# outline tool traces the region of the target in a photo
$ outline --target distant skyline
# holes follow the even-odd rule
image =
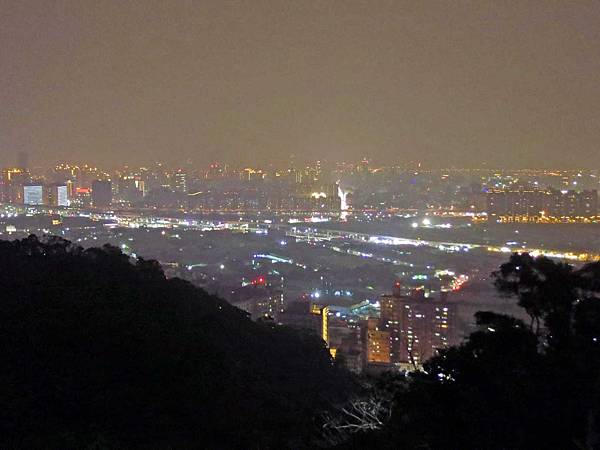
[[[159,160],[175,166],[190,161],[197,167],[216,160],[265,167],[271,159],[280,164],[294,154],[303,159],[358,160],[365,155],[382,165],[420,160],[426,167],[503,167],[600,168],[600,2],[528,1],[524,2],[354,1],[130,1],[0,1],[0,165],[15,165],[18,152],[27,152],[31,166],[47,166],[63,161],[88,162],[105,167],[146,164]]]
[[[188,170],[192,171],[205,169],[214,164],[219,164],[233,170],[241,170],[245,168],[251,168],[269,170],[280,170],[295,167],[300,169],[314,166],[319,162],[323,163],[324,170],[333,170],[337,164],[344,165],[361,165],[361,159],[353,160],[322,160],[314,159],[298,160],[292,165],[290,160],[281,159],[270,161],[261,161],[253,163],[246,163],[242,161],[227,161],[218,159],[202,162],[186,161],[182,162],[154,161],[142,161],[130,163],[119,163],[111,164],[104,162],[99,162],[74,159],[70,160],[51,161],[47,163],[35,162],[27,165],[28,169],[38,172],[42,170],[48,170],[63,164],[70,164],[76,166],[83,166],[88,165],[108,172],[122,170],[128,168],[132,169],[145,168],[150,169],[160,165],[167,170]],[[548,165],[542,162],[535,166],[508,166],[504,164],[491,165],[486,163],[475,165],[447,165],[431,163],[424,163],[417,161],[382,161],[370,159],[369,164],[370,169],[376,170],[382,168],[400,167],[405,169],[426,171],[435,170],[477,170],[488,171],[486,170],[519,171],[591,171],[600,172],[600,167],[594,166],[579,166],[572,164],[560,167]],[[8,162],[0,162],[0,168],[8,168],[13,167],[20,168],[25,166],[15,162],[16,158],[7,158]]]

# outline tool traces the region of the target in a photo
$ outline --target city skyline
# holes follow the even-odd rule
[[[600,2],[583,1],[401,0],[0,0],[0,323],[3,357],[0,375],[0,449],[128,448],[289,449],[600,449]]]
[[[415,3],[304,2],[297,4],[268,1],[250,4],[241,2],[166,5],[159,2],[116,3],[8,1],[1,19],[3,111],[0,115],[0,166],[13,165],[17,152],[28,152],[32,165],[48,165],[60,160],[84,160],[97,165],[146,164],[158,160],[180,165],[188,160],[197,165],[216,160],[249,164],[264,161],[287,161],[292,153],[308,159],[355,160],[365,156],[386,164],[419,160],[426,166],[503,167],[600,167],[597,84],[600,44],[596,24],[600,16],[600,4],[564,5],[560,3],[499,5],[489,2],[440,4],[431,2]]]

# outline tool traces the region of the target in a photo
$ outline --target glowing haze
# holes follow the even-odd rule
[[[365,155],[383,163],[417,160],[433,166],[509,166],[600,167],[600,2],[374,1],[83,1],[0,1],[0,164],[12,164],[18,151],[27,151],[34,164],[50,164],[60,160],[87,161],[112,165],[160,160],[177,164],[187,161],[200,165],[216,159],[232,162],[286,161],[291,154],[308,158],[355,160]]]

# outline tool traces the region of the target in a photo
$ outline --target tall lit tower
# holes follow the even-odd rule
[[[348,206],[347,199],[348,191],[344,191],[341,187],[339,182],[338,180],[337,187],[338,191],[338,195],[340,199],[340,208],[343,212],[348,210]]]
[[[187,182],[187,173],[181,169],[174,173],[173,178],[173,187],[175,191],[183,193],[187,193],[188,189]]]

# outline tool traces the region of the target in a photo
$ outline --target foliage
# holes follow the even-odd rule
[[[322,340],[282,327],[250,321],[243,312],[180,279],[166,279],[157,262],[140,259],[133,263],[117,248],[109,246],[85,250],[57,237],[43,242],[34,236],[18,241],[0,241],[0,318],[2,354],[0,377],[0,448],[275,448],[308,446],[315,427],[314,418],[330,404],[344,398],[351,382],[332,362]]]
[[[426,363],[423,372],[413,373],[406,389],[397,390],[390,420],[382,430],[349,441],[344,448],[361,448],[367,443],[374,448],[439,449],[541,449],[600,448],[600,263],[591,263],[577,269],[567,264],[525,254],[516,254],[494,274],[499,292],[516,296],[531,318],[529,325],[509,316],[488,312],[479,312],[476,316],[478,328],[462,345],[447,349]]]
[[[376,377],[365,374],[360,377],[361,389],[353,398],[334,409],[323,414],[322,435],[324,446],[333,447],[362,437],[372,432],[378,432],[384,429],[390,419],[392,406],[394,398],[399,391],[406,388],[406,377],[402,374],[387,371]]]

